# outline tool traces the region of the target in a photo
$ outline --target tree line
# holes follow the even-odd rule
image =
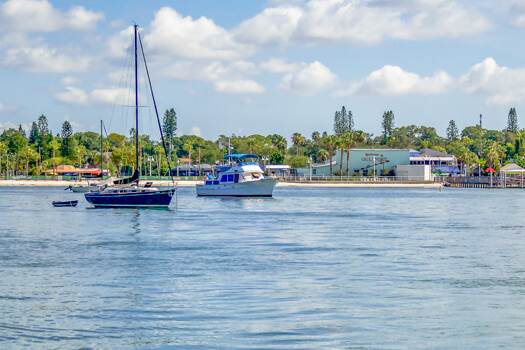
[[[235,135],[221,135],[215,140],[207,140],[196,135],[177,135],[177,113],[172,107],[163,114],[162,126],[167,152],[172,165],[183,159],[190,159],[192,164],[213,164],[222,160],[228,152],[258,154],[265,164],[287,164],[293,167],[304,167],[311,163],[325,163],[329,165],[331,174],[351,175],[351,169],[343,169],[343,156],[349,164],[350,149],[356,147],[418,149],[429,148],[455,155],[465,169],[493,167],[497,171],[504,163],[513,162],[525,167],[525,129],[519,129],[517,110],[512,107],[508,113],[506,127],[501,130],[484,129],[481,123],[459,130],[454,120],[450,120],[444,136],[440,136],[434,127],[412,125],[396,126],[394,111],[384,111],[381,120],[381,134],[377,136],[356,128],[353,112],[343,106],[333,114],[333,132],[314,131],[309,137],[297,132],[292,134],[290,145],[286,137],[278,134],[241,136]],[[103,163],[105,168],[118,175],[121,170],[132,167],[135,158],[134,129],[127,135],[112,133],[103,136],[101,153],[100,144],[100,134],[93,132],[75,132],[69,120],[63,122],[60,132],[54,134],[49,128],[47,116],[41,114],[26,132],[21,126],[4,130],[0,135],[0,173],[4,175],[39,175],[61,164],[73,165],[78,167],[97,166]],[[168,174],[168,165],[161,141],[151,139],[149,135],[140,135],[141,168],[142,174]],[[331,161],[338,151],[340,157],[333,166]]]

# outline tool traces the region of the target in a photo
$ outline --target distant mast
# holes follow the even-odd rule
[[[100,162],[101,177],[103,180],[103,122],[101,119],[100,124]]]

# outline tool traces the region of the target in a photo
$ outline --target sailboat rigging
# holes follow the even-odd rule
[[[152,97],[162,142],[163,147],[167,155],[167,149],[164,138],[152,85],[142,43],[138,29],[138,25],[134,24],[134,66],[135,110],[135,128],[134,132],[135,144],[135,168],[131,177],[120,179],[113,181],[113,186],[109,186],[101,190],[85,194],[85,199],[96,207],[168,207],[176,190],[172,174],[170,162],[168,158],[169,174],[172,180],[173,187],[166,189],[159,189],[151,187],[148,183],[144,186],[139,186],[140,175],[139,132],[139,111],[138,64],[139,44],[140,46],[140,52],[143,58],[150,92]]]

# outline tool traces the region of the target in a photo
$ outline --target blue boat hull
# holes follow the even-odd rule
[[[86,193],[85,196],[86,200],[94,206],[102,208],[114,208],[137,207],[168,207],[176,189],[170,189],[168,190],[162,190],[150,192],[124,193],[114,193],[94,192]]]

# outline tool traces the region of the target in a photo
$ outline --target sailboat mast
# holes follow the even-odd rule
[[[134,48],[135,70],[135,154],[135,171],[138,175],[139,169],[139,115],[138,92],[138,37],[138,26],[136,23],[134,26]]]
[[[103,122],[101,119],[100,124],[100,162],[101,177],[103,180]]]

